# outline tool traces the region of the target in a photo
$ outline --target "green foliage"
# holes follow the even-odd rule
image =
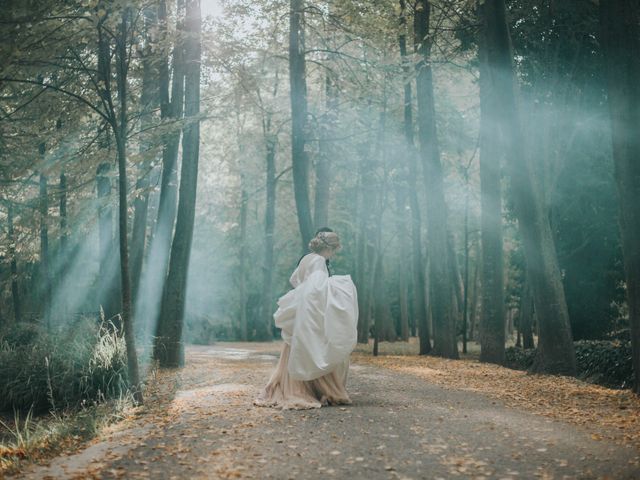
[[[536,349],[524,349],[520,347],[509,347],[505,349],[505,366],[509,368],[520,370],[528,370],[533,364],[536,353]]]
[[[577,364],[580,377],[590,382],[613,388],[630,388],[633,383],[632,351],[630,342],[610,341],[580,341],[575,343]]]
[[[32,409],[36,413],[49,409],[54,410],[100,402],[108,398],[118,397],[126,391],[127,385],[126,352],[124,339],[111,329],[95,325],[92,321],[84,320],[68,331],[52,334],[41,331],[34,334],[34,326],[20,325],[0,334],[0,411]]]
[[[592,341],[583,340],[574,342],[576,354],[578,377],[586,381],[611,388],[631,388],[633,381],[633,373],[631,345],[629,341],[620,340]],[[524,349],[517,347],[508,347],[505,353],[506,360],[504,365],[510,368],[521,370],[527,370],[532,366],[536,353],[535,349]]]

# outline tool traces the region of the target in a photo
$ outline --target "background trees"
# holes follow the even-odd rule
[[[620,135],[635,118],[622,107],[635,99],[629,86],[635,78],[606,74],[634,62],[616,45],[636,39],[637,18],[587,2],[455,2],[245,1],[158,0],[143,2],[81,1],[70,2],[9,3],[1,34],[3,65],[0,75],[1,238],[2,323],[36,321],[55,329],[68,328],[78,316],[106,317],[125,324],[130,347],[171,367],[181,364],[181,342],[221,339],[266,339],[275,336],[270,316],[309,237],[326,222],[340,233],[345,248],[332,267],[336,273],[353,273],[360,294],[359,342],[420,337],[420,351],[456,358],[462,336],[481,344],[481,360],[504,363],[505,349],[519,338],[528,347],[538,346],[537,371],[574,374],[573,340],[617,336],[633,322],[633,174],[625,174],[634,143]],[[617,229],[617,207],[610,197],[617,187],[621,197],[623,243]]]

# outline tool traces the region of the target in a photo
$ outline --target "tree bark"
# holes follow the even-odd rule
[[[154,48],[151,32],[157,26],[157,15],[152,6],[148,6],[143,10],[144,20],[144,45],[142,53],[142,90],[140,100],[141,107],[140,118],[140,128],[142,137],[140,141],[139,152],[143,159],[138,165],[138,178],[136,182],[136,195],[134,201],[134,217],[131,238],[132,297],[135,305],[138,294],[147,235],[147,222],[149,198],[149,173],[152,161],[149,155],[152,145],[144,138],[145,132],[152,124],[152,112],[159,100],[158,87],[158,73],[153,63]]]
[[[106,319],[112,319],[117,315],[121,301],[119,289],[116,283],[117,266],[116,253],[116,247],[113,236],[113,212],[110,198],[112,187],[110,173],[112,166],[110,162],[103,162],[98,165],[96,175],[96,185],[98,201],[98,232],[99,274],[102,286],[99,295],[98,301],[103,310]],[[108,37],[103,30],[103,25],[106,19],[105,15],[98,24],[98,77],[103,87],[103,95],[111,97],[111,46]],[[110,152],[111,146],[109,137],[105,136],[101,141],[100,147]],[[112,119],[111,130],[115,130],[115,119]],[[108,112],[112,116],[114,112]]]
[[[22,307],[19,288],[18,279],[16,244],[16,240],[14,228],[14,206],[9,202],[8,209],[8,229],[9,251],[10,259],[11,289],[15,323],[20,323],[22,320]]]
[[[195,215],[200,134],[200,119],[201,31],[200,0],[187,0],[185,30],[187,35],[185,43],[185,111],[186,123],[184,128],[182,145],[183,155],[180,183],[178,212],[169,265],[169,271],[163,294],[158,330],[154,348],[154,355],[162,367],[176,367],[184,365],[184,350],[182,340],[186,294],[186,286],[193,234]]]
[[[458,320],[462,319],[463,299],[462,278],[456,253],[455,252],[455,240],[452,234],[447,236],[449,260],[449,264],[452,288],[454,293],[453,298],[453,304],[452,304],[456,326],[456,331]]]
[[[42,303],[41,305],[43,322],[47,329],[51,330],[51,314],[50,309],[51,305],[50,266],[48,232],[48,211],[49,207],[48,190],[48,179],[46,175],[41,173],[39,179],[39,205],[40,227],[40,281],[42,296]],[[44,162],[45,152],[45,143],[39,144],[39,151],[41,158],[41,162]]]
[[[265,187],[266,194],[265,217],[265,246],[263,272],[262,296],[259,322],[256,333],[258,340],[271,340],[273,336],[273,289],[272,285],[275,262],[274,257],[274,236],[276,220],[276,188],[277,184],[276,169],[276,153],[278,141],[277,133],[272,132],[272,112],[267,110],[263,119],[263,134],[266,158],[265,164],[266,168]],[[271,100],[276,101],[279,85],[279,71],[276,70]]]
[[[375,239],[375,223],[374,210],[371,206],[375,204],[375,174],[371,158],[371,147],[373,134],[368,134],[366,140],[358,145],[358,187],[359,199],[358,234],[356,252],[356,275],[358,290],[358,301],[359,313],[357,329],[358,333],[358,343],[368,344],[370,330],[371,310],[371,301],[373,285],[373,274],[375,267],[374,247],[373,243]],[[371,133],[371,104],[365,112],[360,112]]]
[[[162,264],[160,276],[165,279],[176,215],[178,196],[178,158],[181,133],[178,122],[182,119],[185,99],[185,32],[184,22],[181,17],[185,0],[178,0],[176,29],[177,35],[174,45],[173,52],[171,88],[171,96],[169,101],[169,79],[168,62],[164,53],[159,68],[159,95],[161,107],[161,118],[165,123],[174,124],[163,140],[161,186],[156,225],[153,234],[153,243],[152,261],[160,260]],[[166,6],[163,0],[160,5],[159,16],[159,25],[161,30],[166,32]]]
[[[98,166],[96,173],[96,183],[98,202],[98,242],[99,264],[99,275],[103,282],[102,290],[100,293],[100,303],[103,309],[106,318],[111,318],[117,314],[117,310],[114,304],[114,299],[116,295],[116,290],[112,282],[113,268],[113,253],[114,249],[113,236],[113,212],[110,204],[111,190],[112,186],[110,176],[111,164],[104,162]]]
[[[245,184],[245,176],[241,173],[241,193],[240,216],[239,222],[240,226],[239,251],[239,324],[240,341],[248,341],[247,303],[246,268],[247,245],[246,247],[247,233],[248,195]]]
[[[132,310],[131,283],[129,265],[128,234],[127,165],[127,140],[128,128],[127,107],[128,95],[127,86],[128,56],[127,41],[129,25],[128,25],[130,13],[128,8],[124,8],[122,15],[118,38],[116,42],[116,68],[119,111],[117,126],[114,132],[116,139],[118,162],[119,208],[119,233],[122,315],[127,354],[128,374],[132,392],[137,403],[141,404],[143,400],[139,375]]]
[[[480,294],[479,293],[480,288],[478,284],[479,282],[480,261],[478,259],[479,254],[477,251],[480,247],[476,246],[476,259],[474,267],[473,286],[469,314],[469,339],[473,341],[476,339],[476,335],[477,313]]]
[[[462,335],[463,353],[467,354],[468,326],[468,313],[469,291],[469,218],[469,167],[465,171],[465,187],[464,210],[464,272],[463,289],[464,295],[463,299],[462,322]]]
[[[541,199],[532,179],[532,170],[521,150],[523,143],[522,130],[516,100],[514,75],[510,39],[506,18],[505,0],[486,0],[484,6],[484,28],[487,45],[487,62],[495,89],[500,92],[502,138],[506,143],[507,162],[515,211],[522,236],[527,266],[527,277],[531,283],[540,332],[537,356],[532,369],[537,372],[556,374],[576,375],[575,355],[566,301],[552,233],[548,218],[543,211]]]
[[[480,143],[481,224],[482,261],[481,278],[482,309],[480,321],[480,340],[481,348],[480,361],[502,365],[505,359],[503,250],[501,180],[501,152],[505,152],[500,143],[501,132],[497,127],[500,122],[500,91],[491,76],[491,67],[489,63],[489,40],[484,32],[479,48],[480,66],[480,106],[481,110]]]
[[[410,327],[412,336],[416,336],[416,327],[419,326],[420,340],[420,354],[428,354],[431,350],[430,332],[428,328],[426,297],[425,293],[424,260],[422,253],[421,222],[416,180],[418,176],[417,157],[414,140],[414,130],[412,110],[411,62],[407,57],[407,44],[406,37],[407,25],[405,0],[400,0],[400,25],[399,46],[402,64],[404,83],[403,93],[404,101],[403,111],[404,119],[403,127],[407,151],[409,203],[411,214],[411,244],[413,291],[413,316]]]
[[[313,236],[313,228],[310,205],[309,188],[309,160],[305,150],[307,122],[307,95],[305,57],[304,10],[304,0],[290,0],[289,61],[290,94],[291,108],[292,134],[291,144],[292,152],[292,169],[294,185],[294,194],[303,252],[307,251],[309,241]]]
[[[408,235],[406,221],[406,190],[404,182],[395,186],[397,210],[397,217],[396,221],[398,232],[398,249],[400,257],[397,265],[398,285],[400,312],[400,338],[404,341],[408,341],[409,337],[409,317],[408,292],[409,288],[408,273],[410,270],[405,252],[409,250],[407,243],[407,239]]]
[[[335,86],[330,72],[327,71],[325,75],[325,118],[322,126],[318,157],[316,161],[315,171],[316,177],[314,211],[314,225],[319,228],[328,226],[331,176],[331,162],[332,154],[331,141],[329,137],[333,134],[335,121],[337,104]]]
[[[529,349],[535,348],[533,334],[533,302],[531,288],[529,284],[525,281],[520,305],[519,328],[520,333],[522,337],[522,348]]]
[[[636,205],[640,196],[640,92],[637,87],[640,77],[640,6],[636,0],[600,0],[602,36],[605,52],[612,137],[612,146],[616,181],[619,199],[619,223],[624,261],[625,277],[635,382],[634,391],[640,394],[640,211]]]
[[[449,265],[450,260],[447,244],[447,215],[444,194],[443,173],[438,144],[435,113],[433,83],[430,59],[431,41],[429,36],[430,4],[427,0],[417,0],[414,23],[416,52],[420,55],[417,67],[417,78],[418,120],[420,139],[420,153],[424,168],[424,176],[427,194],[427,233],[429,249],[430,305],[432,310],[434,329],[434,354],[448,358],[458,358],[455,318],[451,302],[454,294],[452,289]]]
[[[261,321],[263,325],[258,332],[259,339],[267,340],[272,338],[272,327],[273,291],[272,284],[274,265],[274,242],[276,198],[276,167],[275,163],[276,147],[276,138],[269,133],[265,131],[266,157],[266,197],[265,220],[265,257],[263,271],[262,312],[262,316]]]
[[[56,276],[57,286],[58,289],[62,288],[62,284],[68,272],[67,267],[69,261],[68,254],[68,242],[69,238],[68,225],[67,200],[67,178],[65,172],[61,171],[59,178],[59,184],[58,188],[59,198],[60,244],[57,256],[61,264],[59,271]],[[65,318],[67,314],[67,304],[65,296],[58,301],[61,303],[58,314]]]

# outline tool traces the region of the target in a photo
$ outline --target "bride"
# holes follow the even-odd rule
[[[341,247],[338,235],[329,229],[321,229],[309,244],[310,253],[303,257],[289,280],[294,288],[278,300],[278,308],[274,315],[275,325],[282,329],[281,333],[284,344],[277,366],[268,383],[254,403],[260,406],[267,406],[290,409],[318,408],[324,405],[347,404],[352,403],[345,389],[349,364],[349,356],[356,343],[356,329],[358,313],[356,288],[349,275],[331,275],[329,271],[329,261]]]

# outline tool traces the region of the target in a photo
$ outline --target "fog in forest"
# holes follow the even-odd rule
[[[316,229],[329,226],[339,234],[343,248],[331,265],[334,274],[351,274],[359,290],[359,341],[404,341],[419,335],[420,350],[454,358],[470,343],[477,353],[484,337],[484,360],[504,363],[505,347],[536,348],[554,358],[539,369],[570,374],[576,371],[571,347],[572,341],[629,339],[629,315],[619,223],[619,194],[616,185],[607,59],[599,9],[594,2],[565,2],[548,7],[525,1],[508,1],[505,26],[473,2],[399,2],[206,0],[201,1],[128,2],[124,8],[91,1],[54,9],[61,15],[74,11],[93,19],[88,25],[61,26],[42,9],[11,2],[12,22],[3,30],[3,54],[8,59],[0,77],[3,122],[0,129],[1,181],[1,324],[31,322],[71,333],[79,321],[110,322],[120,330],[124,305],[129,305],[135,337],[145,365],[163,337],[178,345],[233,340],[279,340],[272,318],[277,299],[291,288],[287,281]],[[128,285],[123,298],[122,232],[127,238]],[[123,171],[128,182],[126,198],[119,197]]]

